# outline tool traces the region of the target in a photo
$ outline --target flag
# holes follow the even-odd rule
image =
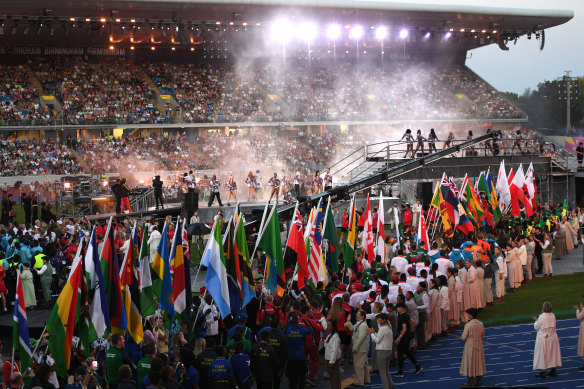
[[[418,225],[418,232],[417,234],[418,242],[423,242],[425,250],[428,251],[430,250],[429,240],[426,223],[424,215],[420,215],[420,221]]]
[[[335,223],[331,205],[330,198],[326,213],[324,227],[324,231],[323,236],[328,242],[328,258],[330,262],[330,268],[333,273],[338,273],[338,261],[340,250],[340,244]]]
[[[367,255],[368,262],[371,263],[374,259],[374,241],[372,229],[372,218],[370,204],[370,199],[368,194],[367,200],[367,204],[365,214],[365,220],[362,234],[361,238],[361,242],[363,249]]]
[[[82,249],[85,244],[85,237],[83,236],[80,240],[76,256],[81,263],[82,269],[82,274],[79,291],[77,310],[78,314],[75,332],[84,347],[83,346],[83,351],[86,357],[90,357],[91,350],[90,345],[93,340],[97,339],[93,325],[90,319],[87,280],[86,273],[84,265],[85,261],[81,260],[82,254]]]
[[[525,178],[523,170],[521,163],[514,176],[511,184],[510,189],[512,196],[512,216],[520,216],[519,200],[523,203],[527,216],[531,216],[533,213],[533,208],[530,200],[525,194],[524,190],[525,182]]]
[[[480,201],[473,188],[470,182],[468,175],[465,176],[460,194],[464,197],[469,210],[470,210],[471,214],[476,222],[479,223],[486,217],[486,211],[481,207]]]
[[[496,189],[499,194],[499,203],[502,210],[508,207],[511,203],[511,194],[505,168],[504,160],[502,160],[500,164],[497,181]]]
[[[206,266],[207,270],[205,282],[206,289],[213,298],[223,318],[227,317],[230,313],[229,298],[229,293],[227,279],[227,274],[220,230],[217,227],[217,223],[214,223],[210,237],[205,248],[201,262],[201,266]]]
[[[90,343],[99,338],[104,336],[107,329],[110,325],[110,320],[106,294],[105,285],[96,238],[95,226],[92,231],[87,249],[85,255],[85,269],[86,283],[88,291],[88,298],[90,322],[94,332],[93,334],[90,330],[88,341]]]
[[[229,221],[222,241],[224,250],[224,254],[230,298],[230,306],[232,311],[238,313],[241,311],[242,291],[238,280],[240,272],[238,257],[235,254],[234,242],[235,234],[235,224],[233,216]]]
[[[384,217],[383,196],[380,190],[379,204],[378,208],[377,237],[377,243],[375,251],[375,254],[381,256],[382,261],[385,262],[385,244]]]
[[[136,224],[134,224],[129,241],[120,270],[120,283],[124,300],[125,312],[127,323],[127,328],[130,335],[137,344],[141,343],[143,339],[143,335],[142,318],[140,306],[140,295],[139,266],[136,260],[138,255],[135,251],[139,241],[136,229]]]
[[[259,240],[258,248],[265,252],[266,256],[266,270],[264,276],[267,283],[272,293],[276,293],[281,297],[287,288],[285,271],[283,259],[279,219],[277,211],[277,205],[274,205],[267,220]]]
[[[148,237],[146,231],[144,231],[140,248],[139,260],[140,264],[140,279],[139,277],[140,285],[140,301],[141,315],[144,317],[154,315],[156,311],[154,292],[154,288],[152,282],[150,262],[149,263],[150,249],[148,243]]]
[[[461,231],[466,235],[471,232],[474,232],[474,226],[467,216],[467,214],[463,206],[463,202],[459,202],[458,204],[459,222],[457,226],[457,230],[458,229]]]
[[[175,314],[181,315],[186,310],[186,296],[184,256],[183,247],[183,241],[182,226],[180,222],[180,217],[179,217],[176,224],[170,256],[171,269],[173,269],[172,282],[172,290],[174,309]]]
[[[493,226],[493,215],[492,204],[491,206],[489,191],[487,181],[484,174],[481,172],[478,182],[477,187],[480,201],[482,206],[486,213],[485,221],[489,226]]]
[[[567,214],[569,207],[568,203],[566,199],[564,199],[562,210],[562,217],[567,216]]]
[[[17,271],[17,279],[15,299],[14,303],[13,326],[13,351],[19,351],[20,359],[20,367],[22,373],[28,368],[32,368],[33,366],[31,346],[30,344],[27,317],[26,311],[20,271]]]
[[[103,247],[101,254],[101,267],[104,278],[105,290],[107,305],[109,312],[111,328],[111,333],[123,333],[127,328],[127,319],[125,313],[119,275],[119,269],[114,242],[114,236],[113,232],[112,219],[110,218]]]
[[[525,175],[525,183],[527,192],[532,203],[532,207],[535,208],[537,204],[537,191],[535,181],[535,175],[533,165],[531,162],[530,164],[527,171]]]
[[[322,236],[323,222],[322,201],[322,197],[319,201],[316,211],[309,238],[310,244],[310,254],[308,262],[309,272],[309,279],[315,286],[321,279],[321,271],[320,267],[322,254]]]
[[[309,278],[308,262],[305,248],[304,233],[303,226],[298,214],[294,216],[291,225],[291,230],[287,245],[295,257],[295,261],[298,265],[298,286],[300,289],[304,287],[305,283],[305,279]]]
[[[493,212],[493,218],[495,224],[502,218],[502,214],[497,197],[495,186],[491,174],[489,167],[486,178],[487,186],[489,194],[489,201],[491,205]]]
[[[347,241],[345,246],[344,255],[344,259],[345,267],[349,267],[353,264],[355,252],[356,232],[357,228],[356,205],[355,200],[354,195],[351,201],[349,211],[349,230],[347,236]],[[396,226],[397,229],[397,223]]]
[[[67,378],[67,372],[70,367],[73,335],[75,327],[77,302],[79,294],[78,292],[81,284],[81,280],[83,276],[81,262],[78,257],[73,262],[68,280],[66,282],[52,310],[46,325],[46,331],[50,334],[49,341],[49,348],[54,359],[57,374],[63,378]],[[120,325],[118,320],[116,324]],[[115,273],[117,275],[117,267]]]
[[[444,200],[442,193],[442,188],[438,183],[437,185],[430,205],[438,211],[442,220],[444,237],[449,238],[453,236],[453,221],[450,216],[447,208],[448,208],[447,204]],[[451,191],[447,185],[446,190]]]
[[[246,236],[245,234],[244,221],[243,217],[239,217],[235,228],[234,245],[234,253],[237,259],[239,266],[239,272],[237,280],[240,288],[242,297],[241,306],[243,309],[255,296],[255,292],[251,262]]]
[[[172,290],[172,282],[170,270],[169,251],[168,242],[167,226],[165,222],[163,229],[161,239],[152,265],[153,273],[159,281],[160,289],[156,290],[156,286],[154,291],[159,293],[159,303],[161,310],[165,312],[172,317],[174,317],[174,308]]]
[[[458,197],[459,192],[453,180],[452,179],[448,179],[445,173],[443,173],[443,177],[440,186],[441,193],[444,200],[444,204],[450,221],[453,229],[458,225],[459,221],[459,217],[458,206],[459,202]]]
[[[192,288],[191,279],[190,256],[190,248],[187,231],[186,230],[186,218],[184,218],[182,226],[182,241],[184,262],[185,276],[185,294],[186,298],[185,300],[187,309],[193,305],[192,300]],[[238,204],[235,211],[237,218],[238,212]]]

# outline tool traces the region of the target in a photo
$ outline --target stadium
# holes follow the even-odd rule
[[[546,49],[546,30],[572,21],[574,11],[336,0],[156,1],[49,2],[0,0],[0,184],[3,188],[0,219],[0,295],[5,314],[1,316],[4,384],[11,387],[90,386],[136,388],[284,387],[399,387],[521,386],[576,387],[584,381],[580,372],[584,350],[584,310],[580,301],[583,267],[579,245],[584,219],[581,139],[535,128],[525,110],[467,66],[470,51],[491,45],[508,52],[518,40],[532,40],[534,51]],[[535,332],[528,323],[535,314]]]

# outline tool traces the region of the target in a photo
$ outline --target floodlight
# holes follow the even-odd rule
[[[327,37],[331,39],[336,40],[341,34],[341,29],[339,25],[336,24],[332,24],[328,26],[327,31]]]
[[[358,26],[354,26],[351,30],[351,32],[350,34],[351,38],[356,39],[354,40],[359,40],[363,35],[364,34],[363,29],[361,26],[357,25]]]
[[[294,34],[294,27],[289,20],[281,19],[282,20],[277,20],[272,24],[271,33],[272,38],[279,43],[284,44],[288,43],[292,38]]]
[[[375,35],[378,40],[382,40],[386,38],[388,34],[388,31],[386,27],[382,26],[380,27],[378,27],[375,32]]]
[[[65,182],[64,185],[64,189],[71,189],[71,183],[69,182]]]
[[[312,42],[315,38],[318,32],[318,30],[316,24],[312,22],[304,22],[299,26],[299,30],[298,33],[301,40],[308,42]]]
[[[401,39],[405,39],[408,35],[408,30],[406,29],[401,29],[400,33],[399,35]]]
[[[451,32],[447,32],[445,35],[445,39],[449,39],[450,38],[452,34]]]

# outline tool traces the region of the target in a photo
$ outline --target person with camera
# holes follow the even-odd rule
[[[159,203],[162,209],[164,209],[164,204],[162,195],[162,191],[163,181],[162,182],[159,175],[158,175],[154,177],[152,181],[152,185],[154,190],[155,202],[155,209],[158,210],[159,208]]]

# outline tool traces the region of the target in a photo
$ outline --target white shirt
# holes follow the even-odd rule
[[[391,265],[395,267],[397,272],[402,273],[404,273],[405,269],[408,264],[408,261],[402,256],[397,256],[393,258],[392,259]]]
[[[413,205],[413,212],[416,213],[421,213],[422,209],[422,205],[417,203]]]
[[[525,266],[527,265],[527,250],[525,245],[523,245],[518,248],[519,254],[519,258],[521,262],[522,265]]]
[[[329,361],[331,364],[336,362],[341,356],[340,338],[338,334],[334,334],[328,340],[328,335],[325,339],[325,360]]]
[[[418,277],[408,276],[406,281],[409,285],[412,291],[415,291],[420,281],[420,280]]]
[[[437,259],[436,259],[435,263],[438,264],[438,272],[440,272],[442,274],[446,274],[448,268],[453,266],[452,261],[451,261],[448,259],[441,257]]]
[[[505,261],[502,255],[501,255],[497,257],[496,261],[499,268],[498,273],[503,275],[506,276],[506,266]]]
[[[378,332],[371,334],[371,340],[376,344],[375,349],[378,350],[383,350],[390,351],[392,350],[393,336],[393,332],[391,328],[387,325],[383,325],[379,327]]]
[[[208,309],[212,309],[210,313],[206,315],[205,319],[206,325],[206,335],[213,336],[218,334],[218,323],[219,325],[218,316],[219,316],[216,308],[213,304],[209,305],[205,304],[202,312],[205,313]]]

